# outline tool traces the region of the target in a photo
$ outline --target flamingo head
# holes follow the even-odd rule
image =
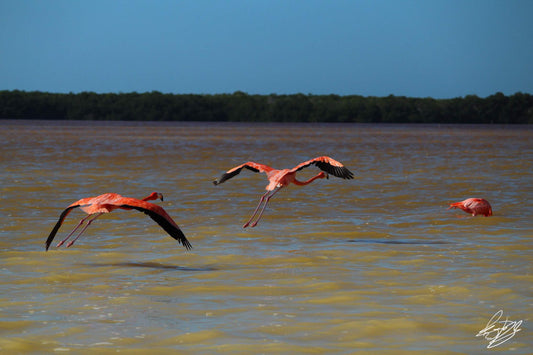
[[[143,199],[145,201],[161,199],[159,200],[163,201],[163,195],[161,193],[157,192],[152,192],[151,194]]]

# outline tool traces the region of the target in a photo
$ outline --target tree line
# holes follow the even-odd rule
[[[68,93],[29,92],[15,90],[11,91],[0,91],[0,118],[9,119],[43,119],[98,120],[163,121],[227,121],[258,122],[347,122],[370,123],[483,123],[506,124],[533,124],[533,95],[521,93],[507,96],[499,92],[484,99],[474,95],[449,99],[417,98],[390,95],[385,97],[377,97],[299,94],[283,95],[252,95],[242,92],[237,92],[230,94],[166,94],[155,91],[146,93],[110,93],[100,94],[92,92]]]

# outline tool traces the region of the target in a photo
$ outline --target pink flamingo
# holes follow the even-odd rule
[[[134,209],[143,212],[149,216],[165,230],[168,234],[179,242],[187,249],[193,248],[179,227],[165,211],[162,207],[146,201],[159,199],[163,200],[163,196],[161,193],[153,192],[149,195],[141,200],[133,198],[125,197],[115,193],[107,193],[94,197],[84,198],[71,204],[61,214],[58,221],[48,237],[45,245],[47,250],[66,217],[73,209],[78,207],[82,209],[88,216],[82,219],[67,237],[58,243],[56,247],[59,247],[67,241],[75,231],[79,229],[88,218],[87,223],[75,238],[66,245],[70,247],[81,235],[95,219],[105,213],[109,213],[117,209],[129,210]]]
[[[317,179],[328,178],[328,174],[345,179],[352,179],[354,174],[339,162],[327,156],[322,156],[304,162],[291,169],[278,170],[266,165],[253,162],[248,162],[240,165],[229,170],[225,173],[217,180],[212,182],[216,185],[220,184],[240,173],[243,167],[255,172],[266,173],[269,183],[266,187],[267,192],[262,196],[254,212],[248,222],[243,225],[243,229],[249,226],[255,227],[261,218],[266,206],[271,198],[282,188],[292,183],[296,185],[303,186],[309,184]],[[296,173],[300,170],[313,164],[323,171],[306,181],[300,181],[296,179]],[[262,204],[263,205],[257,219],[251,223]]]
[[[487,217],[492,215],[492,209],[490,203],[486,200],[482,198],[469,198],[465,200],[460,202],[450,204],[450,207],[447,209],[457,208],[461,209],[467,213],[472,214],[472,216],[483,215]]]

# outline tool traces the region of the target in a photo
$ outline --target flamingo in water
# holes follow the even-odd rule
[[[472,214],[472,216],[483,215],[487,217],[492,215],[492,209],[490,203],[486,200],[482,198],[469,198],[460,202],[452,203],[448,209],[457,208],[461,209],[467,213]]]
[[[149,216],[165,230],[168,234],[179,242],[187,249],[193,248],[178,226],[162,207],[146,201],[159,199],[163,200],[163,194],[154,191],[150,195],[140,200],[134,198],[124,197],[115,193],[107,193],[94,197],[84,198],[71,204],[61,214],[58,221],[48,237],[45,244],[46,250],[48,250],[51,243],[66,217],[73,209],[78,207],[82,209],[88,216],[82,219],[67,237],[58,243],[56,247],[59,247],[67,241],[83,224],[87,219],[87,223],[75,238],[68,243],[66,247],[70,247],[75,242],[94,220],[103,214],[112,212],[117,209],[129,210],[134,209],[143,212]]]
[[[217,180],[213,181],[216,186],[235,176],[240,173],[243,168],[245,168],[255,172],[266,173],[269,183],[266,187],[267,192],[262,196],[251,218],[243,225],[243,229],[249,226],[255,227],[261,218],[266,206],[271,198],[282,188],[292,183],[296,185],[303,186],[309,184],[317,179],[329,178],[328,174],[345,179],[352,179],[354,174],[339,162],[327,156],[321,156],[302,163],[291,169],[278,170],[266,165],[253,162],[247,162],[231,169],[226,172]],[[306,181],[300,181],[296,179],[296,173],[302,169],[315,164],[319,169],[323,170],[313,177]],[[257,218],[252,224],[252,221],[257,214],[261,205],[263,205]]]

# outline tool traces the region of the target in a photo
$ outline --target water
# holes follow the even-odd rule
[[[520,333],[494,349],[526,355],[533,347],[532,195],[533,131],[530,126],[494,126],[164,123],[21,121],[0,121],[0,274],[0,350],[4,353],[113,353],[117,352],[252,353],[484,353],[489,341],[476,335],[500,308],[509,320],[523,321]],[[43,244],[64,207],[81,198],[112,192],[141,199],[153,191],[162,192],[166,200],[157,202],[174,218],[194,247],[189,253],[146,216],[136,211],[117,211],[99,218],[71,248],[52,248],[46,253]],[[216,187],[211,182],[229,168],[250,160],[288,169],[305,160],[327,154],[345,164],[356,175],[354,180],[319,180],[305,187],[292,186],[279,192],[271,201],[258,227],[242,229],[268,184],[264,175],[247,171]],[[448,203],[479,196],[491,201],[494,217],[473,217],[458,210],[446,210]],[[64,237],[85,214],[76,210],[68,216],[56,239]],[[301,172],[301,180],[314,176],[318,169],[310,167]]]

